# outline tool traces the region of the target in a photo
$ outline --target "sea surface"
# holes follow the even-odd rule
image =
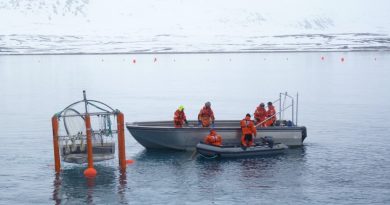
[[[390,52],[280,52],[274,53],[183,54],[65,55],[44,55],[0,56],[0,204],[323,204],[390,204]],[[126,157],[136,162],[128,166],[126,174],[120,173],[117,159],[96,164],[98,175],[95,180],[86,180],[82,174],[87,165],[62,164],[62,173],[56,176],[54,169],[51,117],[73,102],[82,100],[82,90],[86,90],[88,98],[102,101],[125,114],[125,121],[172,120],[174,110],[180,105],[184,105],[187,116],[191,120],[195,119],[204,102],[211,101],[217,120],[242,119],[247,112],[252,113],[260,102],[274,101],[282,91],[294,95],[299,94],[298,124],[307,126],[308,134],[303,147],[291,149],[285,154],[277,156],[226,160],[191,159],[191,152],[164,151],[149,151],[138,144],[126,129]]]

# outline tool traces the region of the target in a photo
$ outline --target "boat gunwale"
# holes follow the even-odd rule
[[[171,130],[180,131],[201,130],[209,130],[212,128],[208,127],[199,127],[195,126],[191,127],[186,127],[176,128],[172,126],[161,126],[141,125],[137,124],[140,123],[151,123],[155,124],[162,123],[167,123],[172,121],[144,121],[142,122],[127,122],[125,126],[129,129],[146,130],[156,130],[154,131],[161,130]],[[286,126],[277,126],[273,127],[257,127],[257,130],[278,131],[282,131],[301,130],[306,129],[306,127],[304,126],[290,126],[292,127]],[[217,130],[233,130],[242,129],[238,126],[234,127],[228,126],[224,127],[213,127]],[[227,121],[218,121],[221,122],[237,122],[235,121],[231,121],[225,120]]]

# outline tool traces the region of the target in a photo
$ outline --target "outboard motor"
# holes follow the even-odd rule
[[[273,148],[274,142],[271,136],[266,136],[262,138],[262,142],[263,144],[267,144],[270,148]]]

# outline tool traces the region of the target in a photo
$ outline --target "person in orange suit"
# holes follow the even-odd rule
[[[202,125],[202,127],[209,127],[210,125],[214,126],[214,121],[215,119],[214,114],[211,108],[211,104],[210,102],[206,102],[205,105],[200,111],[198,115],[198,119],[199,125]]]
[[[216,130],[212,128],[210,131],[210,134],[205,137],[204,142],[207,144],[217,146],[221,146],[222,144],[222,138],[221,136],[217,134]]]
[[[266,111],[264,103],[260,103],[260,104],[256,109],[254,115],[256,126],[264,127],[266,126],[265,122],[262,122],[266,120],[267,116],[267,111]],[[259,124],[261,125],[258,125]]]
[[[183,127],[183,125],[185,122],[187,126],[188,124],[188,120],[187,122],[186,116],[184,112],[184,106],[180,105],[178,109],[175,111],[174,116],[174,124],[175,128],[179,128]]]
[[[241,142],[242,146],[247,147],[252,146],[254,142],[254,137],[256,137],[257,133],[257,131],[253,121],[251,119],[251,115],[248,113],[246,116],[240,123],[242,131]]]
[[[267,118],[269,118],[266,122],[266,126],[274,126],[274,125],[276,121],[276,111],[273,105],[272,106],[272,102],[269,102],[267,103],[268,107],[267,114]]]

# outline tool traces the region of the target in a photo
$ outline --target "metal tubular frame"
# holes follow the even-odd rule
[[[57,173],[60,172],[60,165],[59,142],[59,137],[64,137],[65,138],[70,136],[59,136],[59,125],[58,121],[60,118],[73,117],[80,117],[84,119],[87,133],[85,137],[87,140],[88,168],[93,168],[93,154],[91,137],[96,131],[91,130],[91,121],[90,116],[110,116],[112,115],[117,118],[117,130],[111,131],[118,134],[118,155],[120,164],[119,164],[122,171],[126,171],[126,162],[125,143],[124,120],[124,116],[119,110],[115,110],[106,104],[99,101],[93,100],[88,100],[86,96],[86,92],[83,90],[83,100],[81,100],[71,104],[61,111],[55,114],[52,119],[53,137],[53,142],[55,165],[55,170]],[[80,103],[84,103],[85,113],[80,113],[72,107]],[[96,112],[88,113],[88,105],[92,106],[101,111],[102,112]],[[76,114],[68,114],[70,115],[63,114],[67,110],[74,110]],[[108,108],[106,109],[103,108],[94,103],[98,103]],[[67,130],[65,131],[69,134]]]

